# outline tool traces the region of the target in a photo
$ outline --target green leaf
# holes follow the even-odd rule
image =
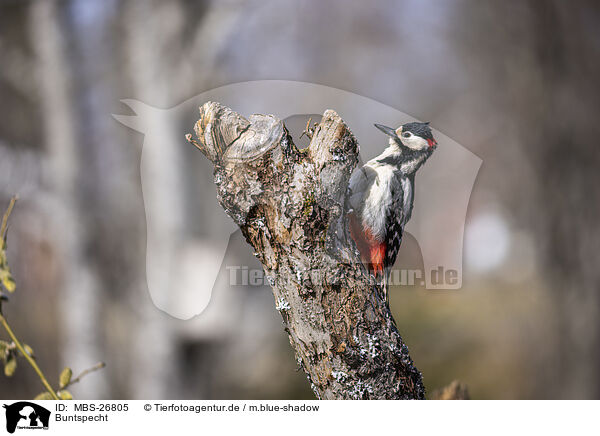
[[[3,288],[7,291],[11,293],[13,293],[14,292],[16,288],[16,284],[12,276],[9,268],[7,264],[2,267],[4,268],[0,270],[0,284],[1,282]]]
[[[17,366],[17,361],[15,355],[11,352],[6,360],[6,362],[4,368],[4,372],[7,377],[12,377],[14,374],[16,370]]]
[[[9,347],[9,343],[5,341],[0,341],[0,360],[4,361],[6,357],[7,350]]]
[[[51,394],[49,392],[45,391],[36,396],[34,399],[35,400],[52,400],[53,398]]]
[[[58,397],[62,400],[73,400],[73,398],[70,392],[65,390],[60,390],[62,391],[57,392]]]
[[[35,359],[35,355],[33,350],[28,344],[24,344],[23,347],[26,353],[31,357]]]
[[[59,388],[61,389],[65,387],[70,383],[72,375],[72,369],[68,367],[64,368],[59,377]]]
[[[17,198],[13,197],[10,201],[9,205],[2,219],[0,226],[0,236],[1,240],[0,249],[0,285],[7,291],[11,293],[15,291],[16,285],[9,268],[6,253],[7,241],[8,220]]]

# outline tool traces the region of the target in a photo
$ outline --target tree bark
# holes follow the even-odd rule
[[[187,136],[214,165],[214,177],[218,200],[228,215],[237,223],[262,264],[299,365],[303,368],[317,397],[323,399],[424,399],[424,388],[421,374],[415,367],[403,342],[378,284],[373,281],[360,262],[358,252],[348,232],[345,204],[348,180],[358,161],[358,142],[336,112],[327,110],[313,133],[309,148],[302,150],[297,149],[282,121],[271,115],[252,115],[248,119],[217,103],[209,102],[200,107],[200,118],[194,128],[198,142]]]

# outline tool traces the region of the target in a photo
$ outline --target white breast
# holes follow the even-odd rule
[[[393,167],[386,165],[379,165],[373,168],[378,176],[373,180],[366,194],[362,216],[363,225],[369,229],[377,239],[382,239],[385,237],[388,212],[392,204],[392,184],[396,183],[396,179]]]

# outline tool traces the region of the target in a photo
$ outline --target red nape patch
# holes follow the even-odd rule
[[[429,147],[433,147],[433,146],[437,145],[437,141],[434,139],[427,139],[427,140]]]

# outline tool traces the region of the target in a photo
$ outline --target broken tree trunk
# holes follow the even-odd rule
[[[200,107],[200,118],[194,127],[198,142],[187,136],[213,163],[218,200],[228,215],[237,223],[262,264],[298,362],[305,371],[318,398],[327,399],[424,399],[424,388],[420,372],[415,368],[380,290],[360,262],[358,252],[348,233],[344,206],[349,178],[358,160],[358,143],[337,113],[328,109],[314,131],[309,147],[304,150],[297,149],[282,121],[271,115],[252,115],[248,119],[217,103],[209,102]]]

